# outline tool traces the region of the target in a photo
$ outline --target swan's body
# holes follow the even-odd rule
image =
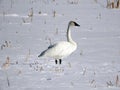
[[[59,42],[49,47],[48,48],[48,49],[44,51],[39,55],[41,56],[45,56],[50,57],[56,59],[61,59],[69,55],[75,50],[76,50],[77,46],[78,45],[74,45],[66,41],[62,41],[60,42]]]
[[[46,57],[50,57],[55,59],[55,63],[57,64],[57,60],[59,60],[60,65],[61,63],[63,58],[68,56],[73,52],[76,50],[77,46],[77,44],[72,40],[71,36],[70,27],[75,26],[81,26],[79,25],[75,22],[74,21],[70,21],[68,25],[67,34],[67,41],[61,41],[53,45],[51,45],[47,48],[49,49],[47,49],[41,53],[38,57],[45,56]]]

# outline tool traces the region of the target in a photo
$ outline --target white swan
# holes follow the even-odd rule
[[[46,57],[50,57],[55,59],[55,63],[57,64],[59,59],[59,64],[63,63],[62,62],[62,59],[67,56],[69,55],[76,50],[77,46],[77,44],[72,40],[71,35],[70,27],[75,26],[80,26],[80,25],[73,21],[70,21],[68,25],[67,32],[67,41],[61,41],[53,45],[51,45],[38,56],[39,57],[45,56]]]

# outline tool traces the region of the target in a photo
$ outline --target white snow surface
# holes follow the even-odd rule
[[[0,0],[0,90],[120,90],[120,8],[116,9],[110,9],[106,8],[106,0]],[[59,41],[66,40],[66,31],[68,22],[72,20],[75,21],[82,26],[78,28],[74,28],[72,31],[72,35],[73,39],[77,42],[78,46],[77,50],[71,55],[63,59],[62,65],[55,65],[54,59],[48,58],[38,58],[38,55],[50,45],[55,43]]]

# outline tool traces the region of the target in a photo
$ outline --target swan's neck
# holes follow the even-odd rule
[[[70,27],[68,24],[67,33],[67,41],[75,45],[76,45],[75,40],[74,42],[71,36],[71,32]]]

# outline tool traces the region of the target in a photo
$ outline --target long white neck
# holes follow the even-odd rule
[[[68,24],[67,33],[67,41],[75,45],[76,45],[75,40],[74,42],[71,36],[70,24],[69,26]]]

